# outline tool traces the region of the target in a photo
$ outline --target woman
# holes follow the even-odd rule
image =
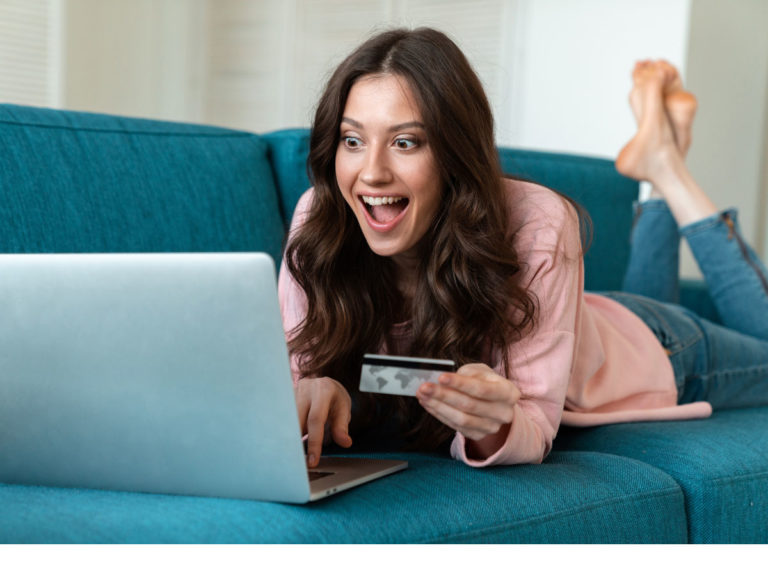
[[[335,70],[319,103],[310,140],[310,165],[314,186],[297,204],[279,284],[282,311],[290,349],[301,425],[308,436],[308,465],[316,466],[325,438],[343,447],[364,446],[434,450],[450,444],[451,455],[473,466],[542,462],[561,423],[586,425],[610,422],[709,416],[708,387],[687,378],[701,374],[690,348],[707,340],[677,342],[670,325],[686,330],[706,324],[692,314],[631,294],[585,295],[578,213],[565,198],[539,185],[502,178],[494,143],[492,114],[479,81],[456,44],[434,29],[382,32],[359,47]],[[685,106],[673,67],[649,63],[636,68],[633,103],[639,122],[639,132],[616,161],[621,172],[657,184],[683,224],[700,223],[708,209],[687,173],[663,104],[664,94],[676,109],[683,144]],[[420,386],[416,399],[357,392],[363,354],[370,352],[453,359],[460,369]],[[738,344],[749,342],[755,358],[768,365],[768,336],[740,327],[757,339],[709,325],[705,331],[738,336]],[[631,272],[647,270],[649,253],[637,236],[656,222],[652,214],[642,213],[635,234]],[[732,268],[754,282],[766,272],[751,254],[749,262],[733,257]],[[733,214],[706,220],[737,234]],[[768,316],[767,289],[757,289],[752,295]],[[695,206],[676,194],[697,194]],[[768,370],[751,382],[765,382]]]

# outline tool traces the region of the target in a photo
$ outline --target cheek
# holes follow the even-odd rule
[[[353,177],[349,161],[338,154],[335,161],[335,174],[337,183],[345,199],[349,200],[348,197],[350,195]]]
[[[436,191],[430,195],[428,202],[425,202],[425,206],[423,213],[424,223],[430,227],[435,221],[441,206],[441,199],[439,194]]]
[[[422,167],[413,175],[413,186],[418,188],[419,197],[422,202],[426,212],[433,213],[439,208],[442,196],[443,185],[441,181],[438,173],[434,167]]]

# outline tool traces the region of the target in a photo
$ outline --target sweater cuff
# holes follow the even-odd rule
[[[467,456],[466,449],[467,438],[462,434],[457,432],[451,446],[451,454],[453,458],[460,460],[471,467],[483,467],[495,465],[505,465],[535,463],[541,463],[546,454],[547,444],[543,439],[542,430],[525,413],[519,405],[515,405],[513,420],[506,441],[494,454],[483,460],[472,459]]]

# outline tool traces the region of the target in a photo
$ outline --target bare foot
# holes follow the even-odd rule
[[[643,113],[643,102],[641,94],[641,80],[644,75],[644,72],[651,63],[650,59],[636,62],[636,63],[632,73],[633,83],[633,87],[629,95],[629,103],[637,125],[639,126],[641,117]]]
[[[679,226],[684,226],[718,212],[715,205],[693,178],[686,166],[681,149],[687,150],[690,140],[690,129],[696,107],[695,98],[682,90],[677,71],[666,62],[643,61],[637,64],[633,73],[635,85],[629,100],[638,122],[638,130],[635,136],[624,146],[616,160],[616,169],[624,175],[643,181],[648,181],[653,185],[652,198],[665,198]],[[674,95],[671,109],[665,105],[667,94]],[[673,123],[672,114],[676,117]]]
[[[676,73],[663,65],[658,63],[644,61],[637,64],[633,73],[634,87],[629,99],[638,121],[638,130],[635,136],[624,146],[616,160],[616,169],[625,176],[652,182],[665,169],[669,158],[683,159],[677,146],[673,127],[665,109],[663,96],[666,88],[674,81]]]
[[[698,106],[696,97],[690,92],[684,90],[680,76],[676,68],[666,61],[659,61],[660,65],[664,67],[673,78],[667,86],[664,92],[664,104],[672,126],[678,148],[683,156],[686,156],[691,144],[692,138],[691,133],[693,120]]]
[[[687,155],[692,139],[691,133],[693,120],[697,109],[697,98],[691,93],[684,90],[682,81],[676,68],[666,61],[662,60],[655,63],[647,60],[637,62],[633,74],[634,85],[629,97],[629,102],[637,124],[639,125],[643,110],[642,88],[638,82],[638,78],[642,83],[642,78],[648,67],[654,65],[661,66],[666,72],[668,79],[663,91],[664,107],[671,124],[676,144],[683,157]]]

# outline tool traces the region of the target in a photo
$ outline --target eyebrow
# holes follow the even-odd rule
[[[424,124],[418,121],[411,121],[403,123],[394,125],[389,128],[388,127],[388,131],[393,132],[409,128],[416,127],[423,129],[425,129]],[[351,118],[346,117],[342,117],[341,122],[345,122],[351,125],[356,128],[364,129],[363,124]]]

